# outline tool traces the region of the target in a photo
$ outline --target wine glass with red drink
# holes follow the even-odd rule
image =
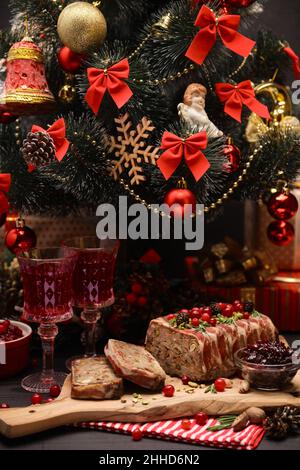
[[[38,393],[48,393],[51,386],[55,384],[62,385],[65,380],[66,374],[62,372],[56,372],[53,367],[54,345],[54,341],[58,331],[57,323],[68,320],[73,316],[72,303],[72,276],[76,260],[76,255],[72,253],[65,253],[63,249],[61,247],[57,248],[34,249],[18,254],[18,258],[23,285],[24,295],[24,305],[22,317],[26,321],[39,323],[38,333],[42,341],[43,355],[43,365],[42,372],[29,375],[22,380],[22,387],[28,391]]]
[[[96,355],[96,339],[95,335],[96,329],[96,325],[101,316],[100,309],[112,305],[115,301],[113,288],[113,284],[115,267],[119,246],[119,240],[103,239],[102,241],[95,236],[89,236],[85,237],[76,237],[63,242],[63,246],[67,253],[76,254],[76,264],[73,275],[73,305],[82,309],[81,316],[85,329],[85,337],[86,337],[84,358]],[[72,360],[76,358],[72,358],[67,361],[67,367],[70,368]]]

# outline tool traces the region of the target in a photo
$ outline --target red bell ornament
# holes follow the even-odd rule
[[[82,63],[84,56],[76,53],[74,52],[69,48],[65,46],[58,50],[57,56],[59,63],[62,69],[66,72],[74,74],[75,73],[79,70],[82,65]]]
[[[171,212],[171,215],[175,218],[182,218],[185,214],[186,209],[186,205],[192,205],[192,212],[195,214],[197,201],[196,197],[193,192],[187,189],[185,181],[181,180],[178,184],[178,188],[170,190],[166,195],[164,199],[164,203],[170,207],[174,205],[174,207]]]
[[[26,37],[21,41],[16,43],[9,49],[7,60],[7,73],[0,102],[9,113],[20,115],[34,115],[52,112],[55,107],[55,101],[54,97],[49,89],[46,78],[44,60],[41,49],[30,38]]]
[[[269,240],[274,244],[278,246],[287,246],[293,241],[294,237],[294,229],[292,225],[288,222],[282,220],[280,221],[275,221],[271,223],[268,228],[267,233]]]
[[[228,167],[228,171],[233,172],[237,171],[239,168],[241,156],[241,152],[239,148],[233,144],[231,137],[229,137],[226,145],[224,149],[224,153],[225,157],[227,157],[228,161],[228,165],[225,165]]]
[[[23,219],[18,219],[16,223],[16,227],[7,232],[5,240],[5,244],[8,249],[13,253],[17,255],[19,253],[35,247],[37,241],[36,236],[33,230],[26,226]]]
[[[292,193],[283,191],[282,192],[278,192],[271,196],[267,203],[267,207],[269,212],[271,216],[278,220],[288,220],[295,216],[298,210],[298,202],[296,198]]]

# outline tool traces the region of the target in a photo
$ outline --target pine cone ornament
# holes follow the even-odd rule
[[[268,437],[272,439],[279,440],[283,439],[289,434],[295,433],[300,425],[300,411],[298,408],[287,406],[281,408],[277,408],[273,415],[269,416],[266,420],[264,424],[266,431]]]
[[[181,324],[185,324],[189,322],[189,315],[186,313],[179,313],[176,318],[176,322],[177,326],[180,326]]]
[[[23,142],[23,146],[21,150],[22,155],[26,163],[35,167],[40,167],[46,165],[55,161],[56,157],[55,147],[53,139],[45,132],[29,132],[26,139]]]

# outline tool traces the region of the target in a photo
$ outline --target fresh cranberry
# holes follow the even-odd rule
[[[215,327],[217,323],[217,319],[213,317],[211,317],[209,322],[211,326]]]
[[[227,304],[225,308],[224,308],[222,312],[223,316],[228,317],[232,317],[232,316],[234,312],[233,306],[229,304]]]
[[[141,429],[140,428],[136,428],[131,432],[132,438],[134,441],[138,441],[142,439],[143,437],[143,433]]]
[[[131,291],[135,294],[141,294],[143,290],[143,286],[139,283],[133,283],[131,287]]]
[[[208,314],[210,316],[212,315],[212,311],[211,307],[204,307],[203,310],[203,314]]]
[[[190,380],[190,379],[187,375],[183,375],[181,378],[181,380],[184,385],[188,385],[188,383]]]
[[[191,420],[187,419],[183,419],[181,423],[181,427],[185,430],[190,430],[192,426],[192,424]]]
[[[201,318],[202,321],[205,322],[209,323],[211,318],[211,316],[207,313],[203,313],[202,317]]]
[[[61,391],[61,390],[60,386],[55,384],[50,387],[50,392],[49,392],[51,397],[54,398],[58,397]]]
[[[201,321],[197,318],[192,318],[192,326],[194,327],[198,327],[200,322]]]
[[[214,385],[217,392],[224,392],[224,391],[226,387],[226,383],[224,379],[223,378],[219,378],[215,380]]]
[[[204,412],[198,412],[194,417],[197,424],[202,426],[206,424],[208,420],[208,415]]]
[[[219,309],[220,307],[221,312],[223,312],[224,308],[225,310],[226,304],[221,302],[219,304],[218,302]]]
[[[0,324],[0,335],[4,335],[5,334],[7,330],[4,324]]]
[[[164,396],[169,397],[173,397],[175,390],[175,389],[173,385],[165,385],[162,390],[162,391],[164,395]]]
[[[137,300],[137,299],[136,295],[132,293],[128,293],[127,295],[126,293],[126,300],[129,305],[133,305],[136,304]]]
[[[189,314],[189,310],[185,309],[181,309],[178,313],[187,314]]]
[[[0,409],[3,409],[10,408],[9,404],[5,403],[0,403]]]
[[[166,317],[168,321],[172,320],[172,319],[176,318],[176,315],[174,314],[168,314],[170,315],[166,315],[168,316]]]
[[[52,398],[47,398],[45,401],[45,403],[49,403],[54,401],[54,399]]]
[[[250,318],[250,314],[248,312],[244,312],[243,315],[243,319],[249,320],[248,319]]]
[[[190,314],[189,312],[191,318],[196,318],[200,319],[201,315],[201,312],[199,308],[193,308],[190,312]]]
[[[8,329],[10,325],[10,321],[9,320],[5,320],[2,322],[2,326],[3,325]]]
[[[241,301],[235,300],[237,301],[234,301],[232,305],[233,305],[234,312],[243,312],[244,308],[243,303]]]
[[[31,402],[33,405],[40,404],[42,403],[42,399],[41,395],[36,393],[37,394],[33,394],[31,398]]]

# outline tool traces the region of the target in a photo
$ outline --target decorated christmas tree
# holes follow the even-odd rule
[[[140,202],[151,210],[151,204],[174,203],[204,204],[207,220],[219,212],[229,199],[268,199],[271,191],[276,194],[269,206],[278,214],[283,203],[292,213],[295,202],[288,190],[300,166],[300,147],[299,120],[295,117],[286,76],[293,67],[296,76],[300,73],[299,59],[284,39],[275,37],[271,32],[261,31],[255,34],[255,23],[269,3],[262,0],[154,0],[150,2],[134,0],[114,0],[99,2],[73,2],[65,0],[11,0],[11,29],[1,32],[0,43],[1,70],[0,141],[1,213],[2,223],[9,208],[23,214],[60,215],[72,214],[82,210],[94,214],[98,205],[103,202],[116,204],[120,195],[126,195],[134,202]],[[290,239],[292,229],[287,219],[275,221],[268,236],[275,242]],[[7,244],[14,249],[14,242],[8,238]]]

